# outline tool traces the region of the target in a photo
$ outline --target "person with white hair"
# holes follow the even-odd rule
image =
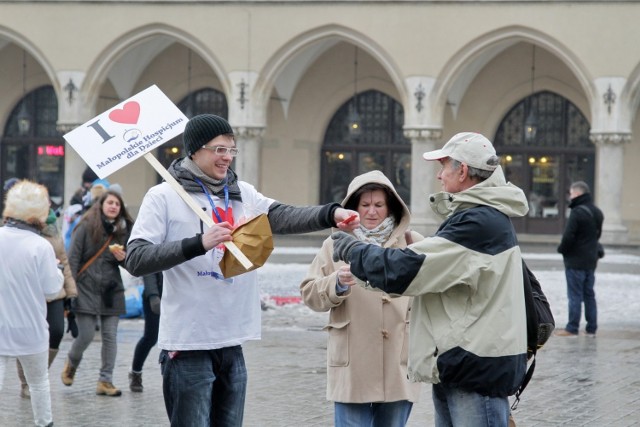
[[[47,189],[41,185],[26,180],[16,183],[7,194],[3,215],[4,226],[0,228],[0,293],[0,337],[0,391],[2,387],[7,364],[10,358],[16,357],[22,364],[31,395],[31,403],[35,424],[39,426],[53,426],[48,372],[49,332],[46,317],[46,299],[56,296],[62,287],[64,278],[52,245],[40,235],[49,214],[49,198]]]

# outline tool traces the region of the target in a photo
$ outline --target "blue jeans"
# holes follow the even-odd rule
[[[334,421],[336,427],[404,427],[409,417],[412,407],[412,402],[405,400],[393,402],[361,403],[347,403],[335,402],[334,406],[335,408]]]
[[[508,397],[494,397],[484,396],[477,393],[464,391],[460,389],[439,384],[434,384],[432,395],[435,411],[435,427],[455,427],[459,426],[472,427],[507,427],[510,411]]]
[[[247,383],[247,373],[241,345],[213,350],[181,351],[171,359],[169,351],[163,350],[160,355],[161,370],[163,377],[163,393],[167,412],[172,427],[205,427],[212,426],[231,427],[242,427]]]
[[[595,279],[594,270],[565,269],[565,273],[567,284],[568,308],[568,322],[565,329],[570,332],[577,334],[579,330],[582,303],[584,302],[585,309],[586,329],[587,333],[595,333],[597,329],[597,309],[594,286],[595,286]]]

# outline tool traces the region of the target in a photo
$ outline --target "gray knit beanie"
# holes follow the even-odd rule
[[[187,156],[191,156],[193,154],[203,146],[216,137],[220,135],[229,134],[233,134],[233,130],[227,120],[218,116],[210,114],[202,114],[193,117],[188,122],[185,128],[183,135],[184,148]]]

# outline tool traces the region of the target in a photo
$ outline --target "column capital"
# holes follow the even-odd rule
[[[83,124],[81,123],[64,123],[60,121],[58,121],[56,125],[56,129],[59,134],[63,135],[73,130],[79,126]]]
[[[413,141],[418,140],[433,141],[437,141],[441,140],[443,132],[441,128],[431,128],[411,127],[407,127],[403,129],[403,133],[405,137]]]
[[[631,133],[621,132],[600,132],[596,133],[591,133],[589,137],[590,137],[591,142],[597,146],[612,145],[620,145],[628,143],[631,141]]]
[[[266,127],[254,126],[233,126],[235,138],[262,138],[265,132]]]

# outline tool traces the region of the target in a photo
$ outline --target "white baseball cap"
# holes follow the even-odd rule
[[[487,138],[480,134],[471,132],[463,132],[455,135],[446,143],[442,149],[427,152],[423,154],[423,158],[429,161],[442,159],[448,157],[478,169],[489,171],[494,171],[498,165],[492,165],[487,163],[492,157],[496,156],[496,152],[492,144]]]

